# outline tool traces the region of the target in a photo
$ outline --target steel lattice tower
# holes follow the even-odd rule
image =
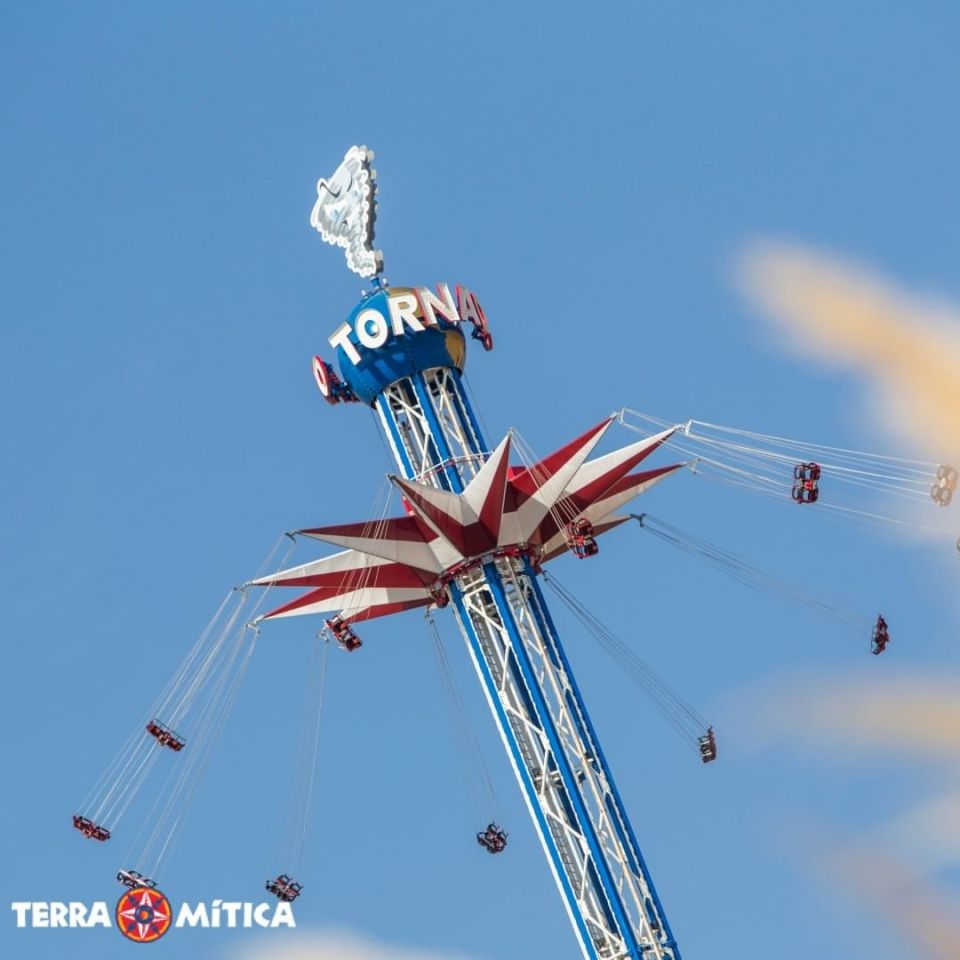
[[[535,465],[510,467],[510,436],[491,451],[464,388],[465,324],[487,349],[493,347],[485,316],[475,296],[462,288],[389,288],[380,278],[330,340],[337,352],[340,375],[317,357],[313,362],[318,384],[328,400],[365,402],[375,409],[399,471],[391,478],[404,499],[405,516],[297,531],[344,548],[340,553],[262,578],[258,584],[309,587],[309,591],[266,617],[329,613],[328,628],[350,650],[359,645],[354,623],[420,606],[450,607],[455,615],[585,957],[595,960],[680,960],[680,954],[538,582],[543,564],[568,550],[583,556],[596,552],[596,537],[627,519],[615,510],[678,468],[679,464],[633,473],[633,468],[669,436],[670,430],[590,461],[589,455],[613,420],[607,419]],[[324,190],[331,187],[323,180],[313,222],[324,234]],[[368,151],[358,168],[367,174],[367,200],[372,203],[373,178]],[[372,215],[360,224],[372,241]],[[365,273],[379,273],[379,259]]]
[[[679,958],[677,947],[542,593],[529,555],[487,555],[454,577],[449,586],[456,617],[571,919],[587,958]],[[452,490],[461,493],[484,460],[486,447],[458,374],[440,369],[405,378],[384,391],[375,403],[387,436],[392,439],[398,466],[409,480],[426,475],[439,484],[441,472]],[[413,421],[423,430],[402,430],[400,424]]]

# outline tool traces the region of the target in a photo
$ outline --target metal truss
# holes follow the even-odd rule
[[[452,604],[561,894],[586,960],[680,960],[679,953],[545,603],[529,560],[522,556],[483,556],[450,582]],[[460,493],[487,459],[486,445],[455,370],[436,368],[398,381],[382,392],[374,402],[386,434],[404,476]]]
[[[405,378],[386,388],[377,398],[375,404],[386,434],[398,462],[408,479],[420,477],[438,487],[448,486],[440,481],[440,474],[432,468],[442,461],[431,428],[412,378]]]
[[[444,435],[449,451],[449,459],[460,467],[459,471],[464,485],[480,470],[486,457],[483,446],[462,399],[461,391],[453,370],[446,368],[436,368],[425,372],[423,376],[438,424]]]
[[[586,958],[593,960],[637,959],[644,960],[680,960],[677,951],[635,845],[602,754],[535,585],[529,564],[523,559],[499,557],[456,578],[455,609],[513,764]]]
[[[445,368],[435,368],[424,373],[398,381],[383,391],[376,400],[376,408],[396,458],[408,479],[415,479],[441,488],[461,490],[480,469],[486,458],[486,452],[464,401],[454,372]]]

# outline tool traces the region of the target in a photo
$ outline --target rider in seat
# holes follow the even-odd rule
[[[156,888],[156,882],[146,877],[135,870],[120,870],[117,875],[117,880],[127,887],[134,888],[145,887],[152,888]]]
[[[496,854],[502,852],[505,848],[507,844],[507,834],[495,823],[491,822],[484,831],[477,833],[476,838],[478,843],[491,854]]]
[[[584,517],[568,525],[567,532],[567,543],[572,552],[579,558],[591,557],[597,555],[599,551],[592,523]]]
[[[146,730],[157,739],[158,743],[162,746],[166,746],[175,752],[182,750],[185,744],[185,740],[163,724],[158,719],[153,719],[146,726]]]
[[[706,735],[699,738],[698,742],[702,763],[708,763],[714,761],[717,757],[717,747],[715,734],[713,728],[709,727]]]
[[[265,887],[267,891],[274,895],[280,900],[286,902],[293,902],[300,894],[302,890],[302,884],[293,881],[290,876],[281,874],[275,880],[269,880],[265,882]]]
[[[956,469],[948,465],[940,465],[937,470],[935,482],[931,489],[931,498],[940,506],[946,507],[951,503],[960,478]]]
[[[876,655],[883,653],[890,641],[888,625],[884,617],[879,615],[874,627],[871,644],[871,652]]]
[[[342,616],[338,614],[326,622],[326,627],[330,630],[334,637],[348,652],[352,652],[362,646],[362,642],[349,624],[345,622]]]
[[[815,462],[805,462],[795,465],[793,474],[794,480],[791,495],[795,502],[802,503],[815,503],[819,497],[819,481],[821,473],[821,467]]]
[[[442,609],[448,606],[450,602],[450,595],[445,586],[438,584],[430,589],[430,595],[437,609]]]
[[[96,824],[88,818],[78,815],[73,815],[73,825],[77,829],[86,837],[102,842],[110,839],[111,833],[106,828]]]

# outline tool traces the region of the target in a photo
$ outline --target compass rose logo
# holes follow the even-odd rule
[[[117,927],[123,935],[134,942],[145,943],[155,941],[165,934],[170,927],[172,916],[172,911],[169,900],[158,890],[145,887],[137,887],[128,891],[119,899],[116,909],[116,917]]]

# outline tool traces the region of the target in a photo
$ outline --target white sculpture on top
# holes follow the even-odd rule
[[[352,146],[346,154],[343,161],[329,179],[320,178],[317,185],[317,200],[312,210],[310,222],[326,242],[340,246],[344,249],[349,269],[363,277],[374,277],[383,270],[382,252],[373,249],[376,208],[376,171],[370,167],[375,154],[364,146]]]

